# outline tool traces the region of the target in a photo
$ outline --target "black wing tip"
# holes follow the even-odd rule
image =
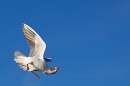
[[[47,62],[52,62],[52,58],[45,58],[43,59]]]

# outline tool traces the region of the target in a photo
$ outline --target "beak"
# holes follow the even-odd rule
[[[58,71],[60,67],[57,67],[57,69]]]

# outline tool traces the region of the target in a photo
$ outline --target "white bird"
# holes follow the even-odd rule
[[[14,61],[24,70],[26,70],[32,72],[34,75],[35,73],[36,78],[40,78],[39,77],[36,73],[33,72],[36,71],[40,71],[45,74],[54,74],[58,71],[60,67],[54,67],[52,68],[46,63],[52,61],[52,59],[50,58],[45,58],[43,57],[45,49],[46,49],[46,45],[44,41],[42,39],[32,28],[25,24],[23,24],[22,28],[25,36],[30,47],[30,53],[28,57],[24,55],[18,51],[15,51],[14,56]]]

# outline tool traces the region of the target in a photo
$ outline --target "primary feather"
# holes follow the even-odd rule
[[[46,48],[46,44],[45,43],[42,39],[32,28],[25,24],[23,24],[23,28],[22,26],[24,34],[27,40],[30,47],[30,52],[29,56],[32,57],[36,57],[40,59],[43,59],[43,56]]]

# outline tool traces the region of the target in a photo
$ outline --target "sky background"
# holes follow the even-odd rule
[[[1,39],[0,46],[0,86],[130,86],[130,0],[0,0],[0,41]],[[28,56],[30,50],[22,31],[22,23],[26,23],[36,31],[43,39],[47,45],[46,51],[45,52],[44,57],[49,57],[54,59],[51,63],[48,63],[51,67],[60,66],[60,70],[54,75],[46,75],[40,72],[36,72],[40,77],[40,79],[35,78],[35,77],[32,73],[23,71],[14,61],[14,51],[18,50],[27,56]]]

